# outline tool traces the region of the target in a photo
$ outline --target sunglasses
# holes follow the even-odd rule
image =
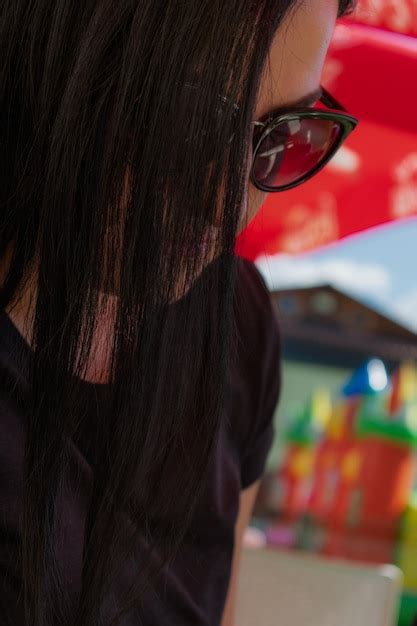
[[[358,124],[358,120],[347,113],[345,108],[332,97],[324,88],[319,101],[330,110],[311,108],[294,108],[290,110],[276,110],[257,121],[252,122],[255,127],[253,133],[253,157],[250,175],[251,181],[255,187],[267,193],[285,191],[303,183],[319,172],[331,159]]]

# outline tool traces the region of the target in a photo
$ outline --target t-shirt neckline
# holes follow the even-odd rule
[[[15,324],[9,315],[4,309],[0,309],[0,341],[5,343],[6,348],[10,356],[14,358],[20,354],[24,360],[30,360],[33,356],[34,352],[30,345]],[[71,379],[76,381],[77,385],[86,389],[96,390],[105,390],[109,389],[110,385],[109,383],[96,383],[73,376]]]

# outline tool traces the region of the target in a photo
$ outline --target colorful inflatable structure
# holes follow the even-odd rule
[[[403,570],[408,600],[415,598],[417,612],[417,469],[416,461],[417,437],[417,367],[412,364],[403,364],[390,378],[382,361],[372,359],[356,372],[333,401],[324,390],[317,391],[303,411],[296,416],[287,432],[284,462],[278,471],[281,497],[279,520],[266,534],[269,544],[279,544],[284,536],[288,548],[288,537],[292,537],[291,546],[310,549],[329,555],[372,563],[395,563]],[[294,528],[294,534],[283,533],[282,528]]]

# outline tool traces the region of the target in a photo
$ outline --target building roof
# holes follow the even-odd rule
[[[417,360],[417,335],[397,321],[393,320],[353,297],[329,285],[321,285],[313,287],[288,289],[280,289],[271,293],[277,304],[283,333],[284,355],[293,359],[354,367],[370,356],[380,358],[393,367],[403,360]]]

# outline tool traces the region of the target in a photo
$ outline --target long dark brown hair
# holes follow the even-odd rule
[[[139,602],[145,588],[179,548],[200,497],[225,398],[230,337],[233,326],[234,244],[248,176],[251,125],[262,73],[275,32],[295,1],[289,0],[1,0],[0,15],[0,259],[11,258],[1,292],[1,308],[5,308],[28,281],[36,275],[36,303],[33,324],[33,365],[30,371],[31,392],[26,429],[22,534],[22,579],[27,626],[116,624],[122,613]],[[69,601],[56,549],[61,496],[65,489],[71,444],[85,419],[76,397],[76,379],[84,377],[101,312],[109,319],[109,302],[113,329],[106,343],[109,352],[108,379],[111,391],[107,408],[100,417],[96,461],[85,533],[81,590],[76,611]],[[139,535],[158,556],[138,565],[136,582],[117,615],[108,616],[102,605],[112,579]],[[209,246],[201,247],[212,225],[218,229]]]

